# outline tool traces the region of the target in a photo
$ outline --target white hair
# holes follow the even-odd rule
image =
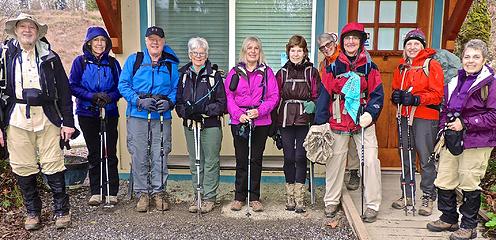
[[[197,49],[202,48],[204,49],[207,55],[208,55],[209,47],[207,40],[201,37],[192,37],[188,42],[188,52],[190,53]]]

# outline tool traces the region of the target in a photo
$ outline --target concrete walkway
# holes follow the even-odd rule
[[[401,210],[393,209],[390,204],[401,195],[399,180],[399,173],[389,173],[383,172],[382,177],[382,203],[378,219],[375,223],[367,224],[369,223],[364,224],[368,233],[369,239],[388,240],[388,239],[401,240],[413,240],[422,239],[426,240],[441,239],[449,239],[450,232],[445,232],[439,233],[431,232],[426,229],[426,224],[430,221],[438,219],[441,214],[437,209],[437,203],[434,204],[433,214],[427,217],[418,215],[412,216],[410,212],[409,216],[405,216],[405,212]],[[349,193],[359,214],[361,210],[361,200],[360,189],[355,191],[350,191]],[[417,199],[420,199],[421,190],[417,188]],[[481,232],[479,231],[477,239],[486,239],[481,236]],[[417,209],[420,205],[420,200],[417,200],[416,205]],[[417,179],[420,180],[420,175],[417,173]]]

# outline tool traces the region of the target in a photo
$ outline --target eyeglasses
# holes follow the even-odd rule
[[[206,52],[197,52],[193,51],[189,53],[196,57],[205,57],[207,55]]]
[[[353,35],[344,37],[344,40],[352,41],[356,40],[360,40],[361,39],[357,36],[351,36]]]
[[[319,49],[322,53],[323,52],[327,49],[330,49],[335,46],[335,43],[331,41],[324,45],[319,47]]]

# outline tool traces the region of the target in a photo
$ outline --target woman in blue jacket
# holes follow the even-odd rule
[[[89,201],[89,205],[98,205],[103,202],[102,195],[110,197],[106,200],[111,204],[116,204],[119,185],[118,170],[117,171],[118,160],[116,154],[118,114],[117,102],[121,96],[117,88],[121,69],[120,65],[113,57],[109,56],[109,52],[112,47],[111,41],[106,31],[100,27],[89,27],[86,36],[83,46],[83,54],[77,57],[73,62],[70,74],[70,85],[72,93],[76,98],[76,114],[87,145],[88,151],[89,173],[91,197]],[[101,159],[101,142],[96,139],[100,139],[101,123],[101,119],[104,119],[106,123],[106,145],[107,149],[106,153],[108,161],[108,169],[103,169],[103,175],[101,175],[100,163],[106,159]],[[108,173],[109,194],[107,188],[105,183],[106,177],[105,173]],[[105,179],[101,185],[101,176]],[[103,108],[105,113],[101,115]]]

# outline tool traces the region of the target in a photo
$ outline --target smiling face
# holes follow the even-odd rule
[[[296,64],[301,63],[304,58],[305,54],[304,49],[298,46],[294,46],[290,48],[289,53],[289,59],[292,63]]]
[[[19,21],[16,25],[15,32],[17,39],[22,46],[25,46],[34,45],[38,37],[38,29],[36,25],[33,21],[29,20],[21,20],[23,21]]]
[[[329,57],[333,55],[336,49],[336,45],[335,42],[329,41],[323,43],[319,46],[319,50],[323,53],[325,57]]]
[[[251,41],[247,43],[246,48],[246,54],[245,59],[246,57],[246,63],[249,65],[258,64],[258,63],[260,59],[260,47],[257,42]]]
[[[357,36],[352,35],[348,35],[343,38],[343,42],[344,48],[346,55],[351,56],[355,56],[357,53],[360,46],[360,38]]]
[[[104,51],[105,51],[106,47],[106,38],[102,36],[97,36],[90,41],[91,50],[93,55],[96,56],[101,56]]]
[[[194,49],[190,52],[189,53],[189,57],[192,62],[192,63],[195,68],[199,68],[205,64],[207,57],[208,57],[205,49],[201,47]]]
[[[466,48],[463,55],[462,62],[463,68],[467,74],[473,74],[479,72],[485,64],[486,60],[483,56],[482,51],[477,49],[470,48]]]
[[[148,51],[151,56],[160,56],[164,48],[165,40],[165,38],[162,38],[157,35],[153,34],[145,38],[146,48],[147,46]]]
[[[407,57],[411,59],[415,58],[422,49],[424,48],[421,42],[420,41],[415,39],[410,39],[405,45],[405,46],[404,50]]]

